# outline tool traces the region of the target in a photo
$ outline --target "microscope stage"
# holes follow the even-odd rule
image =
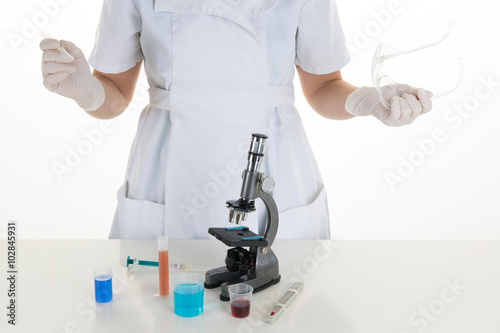
[[[242,227],[240,228],[209,228],[208,233],[214,236],[228,246],[255,247],[266,247],[268,244],[267,240],[263,237],[250,231],[248,227]],[[247,238],[251,238],[252,239],[244,240]]]

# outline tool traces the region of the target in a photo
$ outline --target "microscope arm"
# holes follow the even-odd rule
[[[267,242],[267,247],[271,247],[276,237],[279,224],[279,215],[276,203],[272,197],[269,192],[264,191],[264,190],[260,184],[257,194],[257,197],[261,198],[264,203],[266,207],[267,215],[267,222],[264,234],[259,229],[259,234],[263,235]],[[266,180],[271,178],[265,178]]]

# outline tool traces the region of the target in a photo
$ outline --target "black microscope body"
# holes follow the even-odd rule
[[[274,180],[260,172],[260,168],[264,155],[267,136],[260,134],[252,134],[252,139],[249,150],[247,167],[243,172],[243,180],[240,199],[227,201],[226,205],[229,210],[229,222],[234,222],[239,226],[224,228],[209,228],[208,232],[225,244],[233,248],[228,249],[225,261],[225,266],[206,271],[205,287],[209,289],[221,286],[220,300],[229,301],[228,287],[234,284],[243,283],[251,285],[255,292],[262,290],[280,281],[279,266],[278,260],[271,248],[277,233],[279,218],[278,210],[275,202],[270,193],[274,187]],[[255,211],[255,201],[258,197],[263,201],[267,212],[267,223],[263,235],[254,234],[248,227],[238,225],[246,220],[248,213]],[[245,247],[249,247],[248,251]]]

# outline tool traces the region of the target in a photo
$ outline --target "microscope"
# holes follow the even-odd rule
[[[206,271],[205,287],[209,289],[221,286],[220,300],[229,302],[229,286],[234,284],[243,283],[251,285],[256,293],[280,281],[279,267],[278,260],[271,248],[277,233],[279,218],[278,210],[275,202],[270,193],[274,187],[274,180],[259,171],[263,160],[267,140],[267,136],[260,134],[253,134],[248,155],[247,167],[242,174],[243,181],[239,199],[226,201],[226,206],[229,210],[229,222],[234,223],[239,226],[222,228],[209,228],[208,232],[226,245],[232,247],[228,250],[225,260],[225,266]],[[246,221],[248,213],[255,211],[255,201],[258,197],[263,201],[267,212],[267,222],[266,227],[262,235],[255,234],[246,227],[240,223]],[[248,251],[245,247],[249,247]]]

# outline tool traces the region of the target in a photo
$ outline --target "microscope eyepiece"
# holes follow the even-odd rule
[[[252,133],[252,137],[255,138],[267,140],[268,138],[267,136],[262,134],[256,133]]]
[[[252,139],[250,144],[249,153],[250,154],[264,155],[267,140],[267,136],[260,134],[252,134]]]
[[[247,172],[259,172],[261,163],[265,152],[266,144],[268,137],[262,134],[257,134],[253,133],[248,154],[248,159]]]

